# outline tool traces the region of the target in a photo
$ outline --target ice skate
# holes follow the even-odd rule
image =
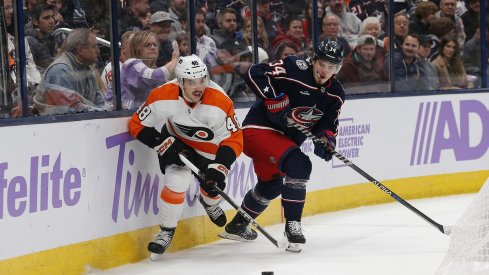
[[[220,227],[223,227],[226,223],[227,221],[225,213],[222,209],[218,204],[213,205],[209,205],[205,203],[202,197],[203,196],[199,196],[199,200],[202,205],[204,208],[207,214],[213,223]]]
[[[302,251],[302,245],[306,243],[306,241],[305,237],[303,233],[301,222],[297,221],[287,221],[285,226],[285,230],[284,235],[286,236],[288,243],[287,248],[286,246],[286,251],[292,252],[296,252],[297,253]]]
[[[233,240],[246,242],[256,240],[258,233],[250,227],[249,222],[244,219],[240,214],[237,214],[230,223],[226,225],[225,230],[217,235],[222,238]]]
[[[160,232],[155,235],[155,239],[151,242],[148,245],[148,251],[152,252],[151,253],[151,257],[150,255],[151,260],[158,260],[165,251],[167,250],[171,243],[175,230],[175,228],[171,228],[159,227],[161,228]]]

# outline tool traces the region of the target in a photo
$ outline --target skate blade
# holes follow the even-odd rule
[[[150,260],[153,261],[157,261],[161,258],[162,254],[152,253],[150,255]]]
[[[302,244],[300,243],[289,243],[285,250],[289,252],[298,253],[300,253],[302,250]]]
[[[236,241],[245,242],[250,242],[254,240],[252,240],[246,239],[240,236],[228,233],[224,231],[225,232],[218,233],[218,236],[224,239],[227,239]]]

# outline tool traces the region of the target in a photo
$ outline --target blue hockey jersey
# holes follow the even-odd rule
[[[333,77],[328,80],[324,85],[320,85],[316,84],[313,74],[313,67],[309,59],[303,59],[296,56],[289,56],[284,59],[267,64],[262,63],[251,66],[245,78],[248,87],[256,93],[258,99],[250,109],[243,123],[243,128],[272,128],[278,130],[283,130],[268,120],[266,114],[267,110],[264,104],[263,100],[267,98],[274,98],[283,93],[288,95],[291,109],[290,115],[293,120],[307,127],[314,134],[322,137],[327,130],[337,133],[338,125],[338,120],[345,97],[345,93],[341,84]],[[293,128],[288,127],[284,134],[290,138],[298,145],[302,144],[306,138],[303,134]]]

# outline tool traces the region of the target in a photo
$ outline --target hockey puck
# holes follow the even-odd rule
[[[272,271],[264,271],[263,270],[262,275],[274,275],[274,272]]]

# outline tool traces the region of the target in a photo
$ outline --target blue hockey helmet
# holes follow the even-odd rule
[[[344,57],[344,51],[343,46],[336,41],[329,38],[327,38],[319,43],[314,52],[314,58],[324,60],[333,64],[342,64]]]

